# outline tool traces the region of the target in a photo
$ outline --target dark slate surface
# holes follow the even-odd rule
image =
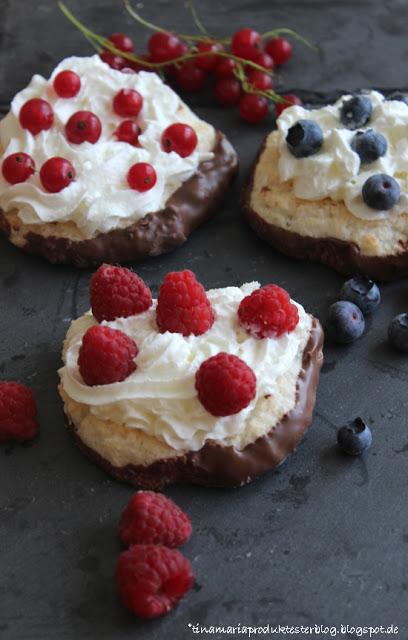
[[[386,326],[393,315],[407,309],[407,291],[404,281],[383,287],[383,303],[362,340],[352,348],[327,348],[313,427],[297,453],[279,470],[238,491],[220,491],[178,487],[167,491],[192,517],[195,533],[185,549],[197,575],[197,586],[173,614],[153,623],[139,623],[118,604],[112,577],[119,546],[115,534],[118,517],[133,490],[112,481],[78,453],[64,427],[60,402],[56,390],[61,342],[71,319],[86,310],[89,273],[58,267],[24,255],[0,240],[1,317],[0,376],[28,381],[38,396],[42,429],[40,439],[29,447],[0,447],[0,468],[0,637],[5,640],[164,638],[185,639],[195,637],[187,623],[218,624],[255,624],[400,625],[400,638],[407,638],[408,458],[407,405],[408,360],[391,352],[386,343]],[[280,75],[285,85],[324,91],[342,87],[406,85],[408,8],[406,2],[299,0],[271,3],[259,0],[216,3],[197,3],[209,28],[221,35],[223,25],[252,25],[262,30],[282,25],[294,28],[322,45],[319,56],[297,46],[297,54]],[[207,286],[221,286],[253,279],[282,284],[312,312],[322,318],[342,279],[322,266],[296,263],[275,253],[255,237],[239,217],[238,194],[259,142],[271,123],[253,128],[240,123],[234,114],[194,98],[200,114],[227,132],[241,156],[241,173],[219,215],[203,227],[178,252],[137,265],[137,270],[155,290],[166,271],[190,267]],[[51,1],[25,2],[3,0],[0,5],[1,57],[1,100],[7,100],[28,82],[33,72],[48,73],[60,58],[73,53],[88,54],[88,44],[66,22]],[[124,28],[143,40],[143,30],[133,26],[113,0],[87,3],[71,0],[70,7],[100,33]],[[364,459],[344,459],[334,448],[336,428],[358,414],[372,424],[375,443]],[[174,29],[189,30],[189,18],[180,1],[172,1],[150,2],[145,14]]]

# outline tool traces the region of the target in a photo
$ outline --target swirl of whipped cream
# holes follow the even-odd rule
[[[63,60],[53,72],[49,81],[35,74],[28,87],[16,95],[12,102],[10,111],[0,123],[0,146],[4,158],[17,151],[31,154],[38,170],[47,159],[53,156],[65,156],[74,166],[78,177],[68,187],[55,194],[45,192],[40,183],[38,173],[24,183],[9,185],[0,174],[0,207],[7,212],[16,208],[22,221],[27,224],[73,221],[87,238],[135,222],[148,213],[161,210],[173,192],[195,173],[200,162],[211,159],[215,138],[214,129],[195,116],[174,92],[155,73],[143,72],[128,74],[112,69],[96,55],[91,57],[73,57]],[[140,148],[115,139],[114,131],[123,119],[112,110],[112,99],[120,89],[136,89],[143,96],[143,108],[137,120],[144,132],[139,138]],[[91,110],[101,119],[102,133],[98,143],[69,144],[63,129],[70,116],[80,110]],[[162,151],[160,141],[163,130],[173,122],[185,122],[195,128],[199,141],[196,150],[188,157],[182,158],[174,152],[166,153]],[[19,113],[23,104],[31,98],[43,98],[51,104],[54,112],[54,127],[35,136],[19,125]],[[149,192],[139,193],[129,188],[125,177],[131,164],[142,161],[151,163],[157,171],[157,183]],[[67,99],[60,98],[53,89],[53,79],[60,71],[70,69],[80,76],[81,88],[77,96]]]
[[[156,300],[151,308],[142,314],[101,324],[123,331],[138,343],[137,370],[121,383],[90,387],[84,384],[77,365],[78,354],[85,331],[96,322],[90,312],[72,323],[66,338],[64,365],[59,371],[64,391],[74,401],[87,405],[91,414],[102,419],[140,429],[163,440],[176,450],[199,450],[208,438],[228,444],[241,433],[248,418],[259,400],[268,394],[275,395],[277,402],[280,391],[277,387],[277,378],[297,367],[300,371],[302,355],[311,330],[311,318],[299,304],[299,323],[294,331],[276,338],[258,340],[248,335],[238,324],[237,312],[240,301],[261,285],[257,281],[241,286],[210,290],[207,294],[216,314],[216,319],[211,329],[203,335],[183,337],[180,333],[158,333],[155,317]],[[256,396],[247,407],[238,414],[221,418],[212,416],[199,402],[195,386],[195,374],[202,362],[222,350],[238,356],[252,368],[257,378]]]
[[[297,197],[309,200],[318,200],[328,197],[336,201],[344,201],[346,207],[355,216],[363,220],[383,219],[408,211],[408,105],[401,101],[386,100],[380,92],[372,91],[367,94],[373,106],[373,112],[369,122],[357,130],[362,131],[370,129],[382,134],[387,139],[388,147],[386,154],[371,164],[361,164],[358,154],[353,151],[350,145],[356,131],[345,128],[341,122],[339,115],[342,104],[351,95],[344,95],[334,104],[318,109],[308,110],[299,106],[293,106],[284,110],[276,123],[280,134],[280,149],[279,172],[282,181],[293,180],[294,192]],[[321,150],[315,154],[306,158],[297,159],[289,151],[285,140],[288,129],[299,119],[310,119],[316,121],[323,131],[324,141]],[[385,173],[395,178],[401,187],[401,199],[392,209],[385,211],[378,211],[367,206],[362,197],[362,186],[371,175]]]

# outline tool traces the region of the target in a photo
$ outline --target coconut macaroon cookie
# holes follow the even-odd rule
[[[322,331],[318,322],[277,285],[261,287],[257,282],[205,292],[190,270],[166,275],[156,302],[143,281],[134,273],[122,268],[103,265],[93,276],[90,295],[92,310],[73,322],[66,337],[63,355],[64,365],[60,370],[60,391],[68,424],[82,450],[110,474],[135,486],[156,489],[173,482],[225,487],[240,486],[279,464],[296,449],[311,422],[322,358]]]
[[[345,95],[332,105],[310,110],[297,106],[287,107],[277,121],[277,130],[268,135],[261,148],[243,199],[247,219],[258,234],[279,250],[293,257],[320,261],[345,274],[360,272],[377,279],[385,280],[408,274],[408,100],[399,94],[386,98],[378,92],[372,91],[361,95]]]
[[[96,55],[91,57],[72,57],[61,61],[48,80],[36,74],[28,86],[13,98],[10,111],[0,123],[0,227],[12,243],[28,252],[42,255],[54,263],[70,263],[81,267],[99,264],[104,261],[124,261],[159,254],[181,245],[193,229],[217,211],[230,178],[237,168],[236,153],[221,132],[198,118],[156,74],[147,72],[127,73],[112,69]]]

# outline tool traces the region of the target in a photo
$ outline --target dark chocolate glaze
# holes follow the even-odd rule
[[[248,222],[258,235],[281,253],[297,259],[304,259],[325,264],[342,274],[348,276],[360,273],[379,281],[388,281],[408,275],[408,252],[407,247],[401,247],[401,253],[384,256],[368,256],[361,253],[357,244],[344,241],[335,237],[317,238],[289,231],[278,226],[269,223],[250,206],[251,195],[257,163],[265,147],[266,138],[258,153],[247,183],[242,195],[241,203],[244,214]]]
[[[282,463],[298,446],[311,422],[321,366],[323,362],[322,346],[323,342],[323,331],[318,321],[314,318],[309,340],[304,351],[302,368],[297,381],[296,400],[294,408],[264,436],[258,438],[240,451],[231,446],[224,446],[214,441],[208,441],[200,450],[172,458],[162,459],[148,466],[134,465],[115,467],[82,442],[68,416],[67,422],[79,447],[88,457],[116,479],[140,488],[157,490],[168,484],[175,483],[185,484],[189,483],[212,487],[236,487],[244,485],[258,476]]]
[[[46,237],[30,232],[25,236],[26,244],[21,248],[30,254],[41,255],[53,263],[71,264],[77,267],[89,267],[96,266],[104,262],[112,263],[143,259],[150,256],[156,256],[176,248],[183,244],[194,229],[217,212],[221,204],[224,193],[232,176],[237,172],[238,162],[236,153],[232,146],[221,132],[217,131],[213,158],[200,164],[196,173],[179,188],[168,200],[165,208],[160,211],[148,214],[137,222],[123,229],[116,229],[87,240],[77,241],[55,236]],[[10,234],[9,223],[0,209],[0,228],[9,238]]]

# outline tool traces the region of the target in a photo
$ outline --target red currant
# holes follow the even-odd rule
[[[84,142],[88,142],[94,144],[99,140],[102,128],[100,119],[96,115],[89,111],[78,111],[71,116],[65,126],[65,133],[68,141],[74,144],[80,144]]]
[[[252,29],[248,28],[243,28],[235,33],[232,39],[231,48],[233,54],[243,59],[255,61],[260,52],[261,42],[261,37],[259,33]]]
[[[141,111],[143,104],[143,99],[138,91],[130,89],[121,89],[115,96],[113,100],[113,108],[116,114],[123,117],[136,117]]]
[[[199,91],[204,85],[206,75],[204,71],[196,66],[195,62],[189,60],[182,64],[176,71],[176,81],[181,90],[185,92],[192,92]]]
[[[112,68],[116,70],[121,70],[127,65],[127,61],[122,57],[114,54],[108,51],[104,51],[100,53],[100,59],[107,64]]]
[[[233,59],[229,58],[221,58],[217,64],[214,70],[214,74],[217,79],[224,77],[228,77],[234,76],[234,71],[237,67],[236,63]]]
[[[153,166],[147,163],[142,162],[132,165],[130,168],[127,175],[127,181],[131,189],[141,192],[147,191],[154,187],[157,181],[157,175]]]
[[[182,55],[182,48],[183,50],[182,42],[176,35],[166,32],[155,32],[150,38],[148,42],[148,47],[151,58],[153,62],[167,62]]]
[[[247,73],[247,79],[253,88],[259,91],[264,91],[268,90],[272,88],[272,82],[271,77],[267,74],[257,70],[258,69],[250,69]]]
[[[204,56],[198,56],[195,60],[196,66],[204,71],[213,71],[217,64],[220,58],[215,55],[206,55]],[[198,52],[203,53],[213,52],[216,53],[223,50],[223,45],[217,42],[205,41],[200,41],[197,46]]]
[[[133,42],[130,37],[123,33],[114,33],[109,36],[108,41],[113,44],[115,48],[124,52],[129,52],[127,53],[133,52],[134,48]]]
[[[301,99],[297,96],[293,94],[288,94],[280,96],[286,101],[284,102],[275,104],[275,116],[277,117],[281,114],[283,110],[293,105],[301,106],[303,103]]]
[[[272,57],[276,65],[280,65],[285,63],[291,57],[293,52],[293,48],[290,42],[284,38],[273,38],[266,43],[265,48],[266,52]]]
[[[198,142],[197,136],[195,130],[187,124],[175,123],[166,128],[161,137],[161,142],[163,151],[170,153],[172,150],[182,157],[186,157],[192,154],[196,147]]]
[[[137,123],[132,120],[124,120],[117,128],[114,133],[118,140],[118,141],[125,142],[129,144],[134,146],[138,146],[138,140],[141,130]]]
[[[42,166],[40,172],[40,180],[45,190],[51,193],[55,193],[59,192],[68,186],[75,178],[76,174],[73,165],[67,160],[61,157],[53,157],[46,161]]]
[[[35,172],[35,163],[29,154],[18,152],[10,155],[5,158],[2,164],[2,173],[4,178],[8,183],[13,184],[24,182]]]
[[[58,96],[64,98],[71,98],[77,95],[80,89],[81,85],[81,81],[79,76],[74,72],[70,70],[64,70],[57,74],[55,78],[53,83],[54,89]]]
[[[269,108],[268,105],[268,100],[264,97],[247,93],[241,98],[239,108],[241,117],[245,120],[251,123],[257,123],[264,119],[268,113]]]
[[[275,65],[273,58],[267,53],[266,52],[263,52],[259,53],[254,62],[260,66],[270,71],[274,69]]]
[[[53,123],[54,117],[52,107],[47,101],[38,98],[34,98],[27,101],[22,107],[20,111],[19,118],[20,123],[23,128],[29,130],[33,135],[37,135],[41,131],[50,129]]]
[[[214,91],[216,99],[219,103],[226,106],[230,106],[234,105],[238,103],[242,93],[241,86],[240,82],[236,78],[232,76],[226,76],[218,79],[215,84]]]

